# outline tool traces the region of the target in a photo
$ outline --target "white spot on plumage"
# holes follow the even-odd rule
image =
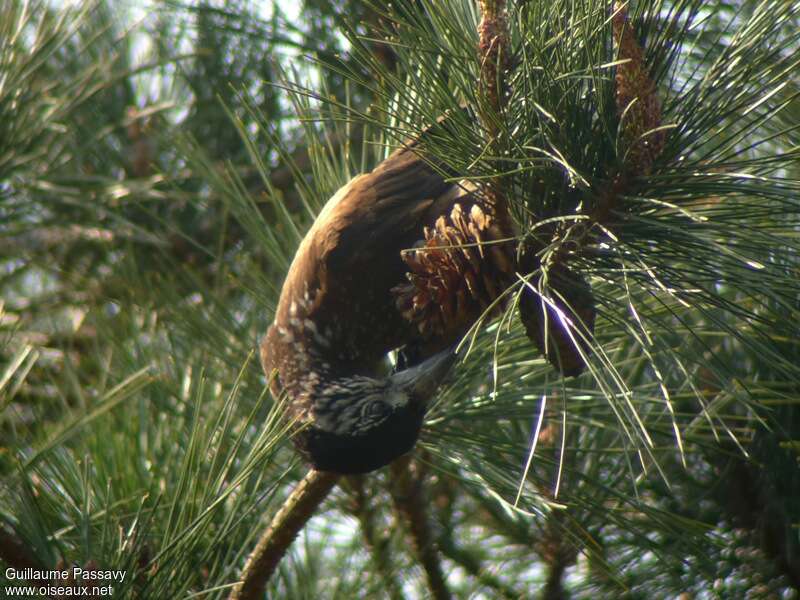
[[[291,344],[295,341],[295,339],[293,331],[282,326],[277,329],[281,337],[286,343]]]

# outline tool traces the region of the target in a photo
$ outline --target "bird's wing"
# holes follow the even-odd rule
[[[341,349],[336,359],[348,362],[364,360],[366,355],[382,356],[388,349],[402,345],[413,330],[396,309],[391,288],[405,280],[406,265],[401,258],[401,251],[411,247],[423,237],[423,229],[451,207],[460,195],[458,186],[447,180],[442,173],[419,155],[417,144],[409,144],[395,152],[371,172],[354,178],[332,197],[320,213],[298,249],[284,284],[275,321],[267,337],[282,335],[283,339],[267,345],[274,350],[282,341],[287,353],[291,341],[301,336],[307,347],[334,346]],[[283,358],[269,357],[265,351],[262,357],[265,368],[285,362]],[[360,347],[348,350],[346,342],[353,338],[359,339]]]
[[[422,230],[429,220],[429,216],[440,197],[444,196],[455,185],[411,149],[403,149],[385,160],[379,167],[356,183],[350,193],[342,199],[333,216],[334,220],[331,239],[326,240],[326,249],[329,266],[349,263],[353,258],[373,261],[376,253],[383,253],[388,258],[399,260],[399,251],[412,245],[418,239],[422,238]]]

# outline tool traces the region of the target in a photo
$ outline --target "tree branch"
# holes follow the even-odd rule
[[[415,550],[426,575],[427,581],[433,597],[437,600],[449,600],[451,595],[446,583],[427,517],[422,491],[422,478],[417,469],[412,469],[411,457],[402,457],[390,464],[390,471],[392,479],[391,489],[395,507],[399,514],[403,516],[407,522]]]
[[[239,581],[229,596],[229,600],[255,600],[263,597],[264,587],[292,542],[336,484],[340,476],[333,473],[310,470],[293,491],[276,514],[248,558]]]
[[[517,591],[484,568],[481,555],[486,553],[477,552],[457,545],[454,539],[453,533],[458,526],[453,522],[454,508],[454,490],[452,481],[444,476],[440,476],[435,480],[433,492],[433,504],[436,508],[439,530],[437,545],[442,554],[461,567],[482,585],[495,591],[497,596],[514,600],[524,597],[523,593]]]
[[[383,580],[388,594],[391,600],[400,600],[404,598],[401,585],[393,573],[388,547],[388,540],[386,536],[380,535],[375,526],[375,511],[368,500],[364,485],[365,481],[363,476],[353,476],[346,479],[353,501],[353,514],[359,519],[365,544],[370,552],[374,564],[378,573]]]
[[[501,597],[514,600],[524,597],[522,593],[518,592],[484,569],[479,558],[475,554],[464,548],[458,547],[455,543],[450,532],[445,529],[441,533],[437,540],[439,548],[443,555],[462,567],[465,571],[476,579],[480,584],[494,590]]]

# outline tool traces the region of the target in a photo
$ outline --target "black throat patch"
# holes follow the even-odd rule
[[[330,433],[311,426],[298,432],[295,439],[299,450],[304,454],[315,469],[343,474],[357,474],[370,472],[386,465],[412,449],[419,435],[424,415],[422,407],[410,405],[397,411],[384,422],[360,435],[347,435]]]

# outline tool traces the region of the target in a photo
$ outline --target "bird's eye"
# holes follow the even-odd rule
[[[374,418],[384,416],[388,411],[388,407],[383,401],[376,400],[366,402],[362,408],[362,417],[367,417]]]

